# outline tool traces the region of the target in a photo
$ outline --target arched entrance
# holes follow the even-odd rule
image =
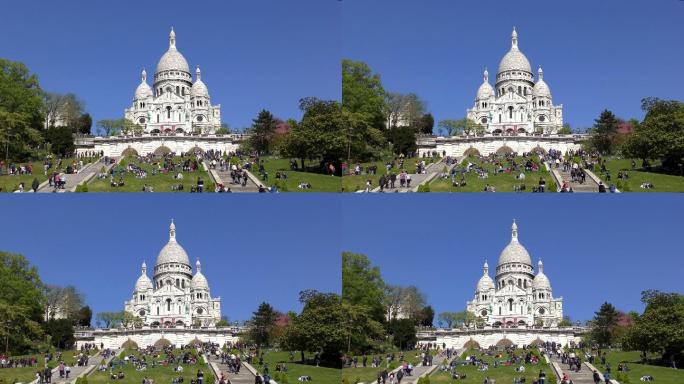
[[[546,150],[538,145],[537,146],[533,148],[530,152],[536,154],[540,155],[544,155],[548,152]]]
[[[463,348],[468,349],[479,349],[481,348],[479,343],[471,338],[471,339],[466,342],[463,347]]]
[[[204,150],[196,145],[192,148],[188,151],[188,152],[197,156],[200,156],[204,154]]]
[[[133,148],[129,146],[129,147],[124,150],[121,155],[123,156],[121,157],[127,157],[132,156],[130,157],[135,157],[139,156],[138,151]]]
[[[464,151],[464,156],[467,157],[474,156],[472,157],[477,157],[481,156],[479,150],[478,150],[475,148],[471,147]]]
[[[170,148],[167,147],[162,145],[163,146],[161,146],[154,150],[154,155],[159,156],[163,156],[171,152]]]
[[[537,347],[544,344],[544,342],[538,337],[530,343],[530,346],[534,346]]]
[[[160,339],[154,343],[154,347],[160,349],[171,345],[171,343],[168,339],[162,338]]]
[[[128,340],[124,342],[121,346],[121,349],[136,349],[138,348],[138,344],[134,341],[129,338]]]
[[[503,338],[496,343],[496,347],[502,348],[506,348],[509,347],[513,345],[513,343],[510,339],[504,338]]]
[[[499,155],[505,155],[510,154],[514,152],[511,148],[505,145],[496,150],[496,154]]]

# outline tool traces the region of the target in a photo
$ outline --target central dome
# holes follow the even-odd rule
[[[172,222],[170,226],[170,237],[168,243],[162,248],[157,257],[155,267],[158,267],[163,264],[170,263],[175,263],[182,264],[190,268],[189,258],[186,252],[180,244],[176,241],[175,234],[175,224]]]
[[[514,220],[512,227],[512,237],[511,241],[503,250],[500,255],[498,262],[497,267],[500,267],[505,264],[512,263],[519,263],[527,265],[532,267],[531,257],[528,252],[523,245],[519,243],[517,236],[517,225]]]
[[[501,60],[499,65],[498,74],[508,71],[523,71],[531,74],[531,66],[529,61],[525,55],[519,50],[518,45],[517,33],[514,27],[512,35],[512,44],[511,48],[504,56]]]
[[[175,43],[175,33],[172,28],[169,38],[170,38],[170,43],[168,51],[161,57],[158,63],[156,70],[156,74],[165,71],[180,71],[190,74],[189,67],[187,60],[184,57],[177,49]]]

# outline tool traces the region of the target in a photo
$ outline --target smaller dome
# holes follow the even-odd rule
[[[209,97],[208,89],[201,79],[201,72],[199,67],[198,65],[196,72],[196,80],[193,84],[191,91],[193,97]]]
[[[192,289],[202,289],[207,290],[209,289],[208,284],[206,277],[202,274],[201,269],[201,265],[199,261],[200,260],[197,260],[196,265],[196,273],[193,277],[191,281],[191,285]]]
[[[144,99],[148,97],[152,96],[153,93],[151,87],[147,84],[146,77],[147,79],[147,74],[145,70],[143,69],[141,76],[141,82],[137,88],[135,92],[135,99],[137,100]]]
[[[544,274],[543,269],[543,264],[541,260],[538,263],[538,272],[533,281],[533,285],[534,289],[538,289],[551,290],[551,285],[549,280],[547,276]]]
[[[489,83],[488,78],[488,73],[487,69],[485,69],[483,78],[483,82],[479,88],[477,92],[477,100],[481,100],[490,98],[494,93],[494,89],[493,88]]]
[[[551,94],[550,90],[548,86],[543,79],[543,72],[541,67],[540,66],[538,73],[538,80],[535,84],[533,91],[534,97],[546,97],[550,98]]]
[[[490,277],[488,273],[489,267],[487,262],[485,261],[483,268],[483,275],[478,282],[477,287],[477,291],[480,292],[489,290],[494,288],[494,283],[492,279]]]
[[[146,273],[147,267],[145,262],[143,262],[141,271],[141,275],[136,282],[135,287],[135,291],[138,292],[142,292],[152,288],[152,283]]]

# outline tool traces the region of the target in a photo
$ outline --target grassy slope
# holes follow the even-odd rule
[[[364,190],[368,179],[371,179],[373,188],[378,187],[378,184],[380,176],[388,174],[386,167],[387,160],[383,161],[379,161],[363,163],[360,163],[363,172],[365,172],[366,168],[373,165],[377,166],[377,173],[374,175],[368,175],[362,174],[357,176],[353,174],[353,170],[357,163],[352,163],[350,167],[350,171],[352,174],[343,176],[342,184],[345,192],[355,192],[358,190]],[[414,174],[416,169],[416,163],[425,160],[426,166],[435,161],[431,158],[410,158],[404,160],[404,165],[402,169],[393,168],[391,172],[398,174],[404,169],[409,173]],[[393,162],[398,166],[398,160]],[[399,181],[397,180],[396,184],[399,185]]]
[[[313,382],[324,384],[339,384],[340,380],[340,374],[339,369],[322,367],[317,367],[314,365],[310,365],[294,363],[289,363],[289,352],[277,352],[267,351],[264,356],[264,363],[267,363],[269,368],[269,375],[279,383],[283,382],[277,380],[275,368],[278,363],[285,363],[288,370],[287,375],[287,381],[291,384],[298,383],[298,377],[306,375],[311,376]],[[261,374],[263,374],[263,366],[258,365],[258,359],[254,360],[252,366]],[[296,362],[300,357],[300,353],[295,351],[294,356]],[[314,354],[307,354],[306,358],[312,358]]]
[[[622,159],[608,158],[606,162],[606,168],[610,171],[611,181],[606,181],[605,174],[601,174],[598,168],[595,173],[605,182],[609,184],[613,183],[617,185],[620,181],[619,190],[626,192],[684,192],[684,177],[643,171],[632,170],[631,163],[632,159]],[[619,170],[626,170],[630,178],[625,182],[617,178]],[[645,182],[649,182],[653,184],[655,188],[651,189],[643,189],[639,186]],[[637,168],[641,167],[641,160],[636,160]],[[659,164],[653,164],[654,167]]]
[[[342,370],[342,376],[348,380],[350,384],[358,382],[368,383],[373,382],[377,379],[378,373],[384,370],[385,366],[374,368],[370,366],[372,359],[372,355],[368,355],[368,367],[362,367],[362,357],[359,356],[358,368],[346,368]],[[409,351],[405,351],[404,354],[406,361],[414,365],[414,366],[420,363],[421,350],[413,350]],[[400,362],[396,360],[390,364],[388,371],[396,368]],[[380,354],[381,361],[385,364],[386,362],[385,358],[387,354]],[[400,352],[395,352],[397,360],[399,359]],[[431,354],[435,354],[435,350],[431,350]],[[436,364],[438,363],[435,359],[432,364]]]
[[[514,178],[519,172],[504,173],[496,174],[494,171],[497,166],[490,163],[483,163],[474,157],[469,157],[465,159],[459,167],[459,170],[463,168],[463,164],[467,165],[470,162],[475,164],[479,164],[485,169],[489,170],[489,177],[485,179],[478,178],[477,172],[469,172],[465,174],[466,186],[456,188],[452,186],[451,176],[447,179],[438,178],[430,184],[430,188],[431,192],[483,192],[485,185],[487,184],[495,186],[497,192],[514,192],[514,185],[521,184],[526,184],[526,192],[531,192],[533,186],[538,185],[540,176],[546,180],[546,192],[556,192],[556,187],[552,177],[543,165],[539,163],[539,158],[535,156],[533,159],[540,165],[539,171],[533,172],[525,172],[526,178],[522,183]],[[514,159],[519,164],[524,163],[523,158],[519,156]],[[460,181],[460,173],[455,177]]]
[[[189,193],[191,186],[196,185],[198,176],[204,180],[204,192],[214,192],[213,182],[209,174],[202,169],[201,165],[195,172],[188,172],[180,171],[183,175],[183,180],[180,181],[173,178],[173,173],[158,173],[152,176],[152,170],[159,167],[156,165],[145,163],[139,163],[133,158],[129,157],[123,160],[129,163],[133,163],[137,164],[142,168],[148,171],[148,176],[143,179],[136,178],[135,174],[128,172],[124,172],[124,177],[125,187],[110,187],[110,177],[103,179],[94,178],[88,185],[89,192],[142,192],[144,184],[152,185],[154,192],[170,192],[173,185],[183,184],[184,188],[182,192]],[[119,181],[119,170],[126,168],[118,164],[115,168],[117,172],[114,180]],[[181,157],[174,157],[173,161],[177,164],[182,162]]]
[[[626,374],[630,383],[640,383],[640,377],[644,375],[650,375],[654,377],[656,383],[663,384],[677,384],[684,383],[684,371],[680,369],[676,370],[671,368],[661,366],[647,365],[640,364],[640,353],[636,351],[623,352],[619,351],[607,352],[607,361],[611,366],[611,378],[618,379],[618,373],[617,369],[620,362],[627,362],[629,370]],[[600,364],[600,360],[596,359],[594,366],[603,373],[605,367]],[[619,382],[624,384],[624,380]]]
[[[22,181],[25,185],[25,190],[29,190],[33,182],[34,178],[38,179],[40,183],[44,182],[48,178],[43,168],[43,161],[34,161],[30,163],[33,165],[33,174],[31,175],[10,176],[5,174],[6,170],[4,168],[0,177],[0,188],[2,192],[14,192]],[[53,162],[53,167],[48,170],[48,175],[56,171],[64,171],[67,165],[72,164],[77,161],[72,158],[62,160],[62,165],[59,170],[56,167],[56,161]],[[85,165],[90,161],[87,159],[83,159]],[[26,165],[29,163],[17,163],[17,165]]]
[[[538,377],[540,369],[545,371],[547,379],[546,383],[556,383],[555,376],[551,367],[545,363],[543,357],[537,365],[529,364],[521,364],[525,366],[525,372],[521,373],[515,372],[515,368],[521,365],[500,366],[495,368],[493,365],[495,358],[491,356],[481,355],[477,350],[468,350],[461,355],[459,362],[463,362],[464,357],[470,355],[475,355],[489,363],[489,369],[486,371],[479,371],[476,366],[470,365],[465,366],[459,365],[455,371],[468,377],[462,382],[473,383],[482,383],[487,376],[496,380],[497,383],[512,383],[514,377],[524,377],[526,383],[533,383]],[[430,378],[431,383],[446,383],[457,382],[451,378],[450,373],[437,370]],[[523,350],[519,349],[515,351],[518,356],[524,356]],[[507,359],[504,353],[504,357],[496,359],[501,362]],[[535,349],[532,353],[539,354]]]
[[[160,365],[153,369],[151,357],[147,357],[148,366],[147,370],[139,372],[135,371],[135,366],[131,363],[114,369],[115,374],[122,370],[125,375],[125,380],[121,381],[111,381],[109,370],[105,372],[94,371],[88,378],[88,383],[109,383],[113,382],[140,383],[144,377],[150,378],[156,383],[171,383],[174,378],[180,375],[172,370],[176,365],[170,365],[166,366]],[[204,372],[204,383],[214,383],[213,376],[210,369],[200,357],[196,365],[183,365],[184,370],[181,375],[184,377],[184,383],[189,383],[191,378],[196,378],[197,370],[200,369]],[[118,356],[121,358],[126,355],[140,355],[133,350],[125,350]],[[174,356],[182,356],[182,352],[178,349],[174,349]],[[163,360],[165,355],[163,353],[157,360],[158,362]]]
[[[36,358],[38,363],[38,367],[8,368],[0,368],[0,382],[12,383],[17,382],[29,382],[34,379],[38,370],[42,370],[44,367],[44,354],[25,355],[27,356],[32,356]],[[77,362],[74,356],[77,356],[80,352],[67,351],[69,352],[63,352],[61,361],[63,361],[68,365],[73,365]],[[47,364],[51,368],[55,368],[60,362],[54,359]]]
[[[252,173],[261,180],[265,187],[270,187],[276,183],[275,174],[279,171],[284,172],[287,176],[286,186],[288,192],[340,192],[340,177],[310,172],[290,171],[290,159],[280,159],[269,157],[261,158],[265,169],[268,174],[268,181],[263,181],[257,169],[252,169]],[[299,189],[298,185],[303,182],[311,183],[312,189]]]

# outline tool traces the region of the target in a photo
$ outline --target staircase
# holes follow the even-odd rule
[[[217,177],[217,182],[223,183],[226,189],[230,188],[232,192],[258,192],[259,188],[252,180],[251,178],[248,178],[245,187],[240,184],[232,184],[232,179],[230,173],[229,166],[226,171],[222,171],[218,168],[212,170]]]
[[[560,359],[555,355],[549,359],[552,364],[557,364],[557,366],[561,368],[559,379],[562,377],[562,373],[566,373],[570,379],[575,384],[594,384],[593,377],[593,372],[587,365],[587,363],[583,363],[580,372],[576,372],[570,371],[568,365],[562,364]]]
[[[575,192],[598,192],[599,188],[599,184],[593,179],[588,175],[587,176],[584,183],[581,183],[573,181],[572,180],[570,171],[564,171],[562,167],[557,168],[553,165],[549,165],[552,167],[552,172],[556,172],[560,183],[558,186],[559,189],[562,185],[562,181],[567,182],[568,186]]]

